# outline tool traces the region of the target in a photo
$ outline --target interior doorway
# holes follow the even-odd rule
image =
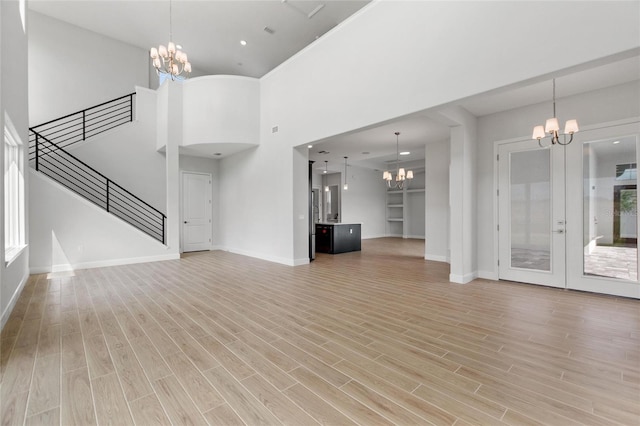
[[[183,171],[181,174],[182,187],[181,196],[181,246],[183,252],[210,250],[212,242],[212,182],[211,174]]]

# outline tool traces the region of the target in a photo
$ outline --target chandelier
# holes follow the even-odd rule
[[[400,132],[395,132],[396,138],[396,176],[394,180],[393,175],[391,171],[385,171],[383,174],[383,179],[387,181],[388,188],[392,188],[403,189],[405,180],[413,179],[413,171],[410,170],[405,173],[405,169],[400,167],[399,166],[399,138]],[[392,181],[396,181],[393,184]]]
[[[169,22],[170,40],[167,46],[161,45],[158,48],[152,47],[150,51],[150,55],[154,67],[159,75],[162,74],[169,75],[172,80],[184,73],[188,75],[191,71],[191,65],[188,61],[187,54],[181,50],[181,46],[177,46],[172,40],[172,2],[169,0]]]
[[[539,125],[534,127],[532,138],[537,139],[540,147],[543,147],[541,140],[546,137],[547,132],[551,138],[551,144],[567,145],[572,142],[574,133],[579,132],[578,124],[576,119],[571,119],[566,122],[562,140],[560,142],[559,133],[559,123],[556,114],[556,99],[555,95],[556,89],[555,79],[553,79],[553,117],[548,119],[545,126]],[[571,136],[567,142],[567,135]]]

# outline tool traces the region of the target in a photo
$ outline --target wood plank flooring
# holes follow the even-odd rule
[[[363,252],[322,256],[307,266],[289,267],[224,252],[205,252],[186,255],[181,260],[77,271],[73,273],[31,276],[0,338],[0,418],[2,425],[106,425],[206,425],[424,424],[445,425],[579,425],[640,424],[640,303],[634,300],[513,283],[478,280],[465,286],[448,283],[448,265],[423,260],[424,241],[393,239],[363,240]]]

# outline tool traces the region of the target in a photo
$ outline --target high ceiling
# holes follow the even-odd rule
[[[172,0],[173,41],[183,45],[197,74],[224,74],[260,77],[303,49],[332,28],[366,6],[369,1],[333,0],[320,1],[314,0]],[[447,139],[450,133],[447,127],[423,113],[401,118],[370,128],[358,130],[317,142],[309,151],[309,157],[323,167],[325,159],[330,161],[329,170],[341,171],[345,156],[349,156],[349,164],[378,169],[385,169],[385,163],[396,159],[395,131],[401,132],[399,139],[401,151],[411,151],[402,160],[418,163],[424,160],[424,143]],[[152,46],[169,42],[169,1],[84,0],[80,1],[30,0],[29,6],[32,10],[147,50]],[[459,104],[477,117],[550,100],[551,78],[556,77],[559,98],[621,84],[640,79],[640,51],[635,53],[570,70],[564,70],[553,75],[460,100]],[[246,47],[240,44],[240,40],[246,40]]]
[[[154,46],[168,43],[170,34],[170,5],[171,10],[173,41],[181,45],[188,54],[195,71],[201,74],[223,74],[249,76],[259,78],[292,56],[367,4],[370,0],[329,0],[325,1],[307,0],[174,0],[170,3],[166,0],[81,0],[64,1],[52,0],[29,0],[29,9],[147,50]],[[246,41],[246,45],[241,45],[240,40]]]

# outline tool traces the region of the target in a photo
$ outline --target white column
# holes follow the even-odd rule
[[[182,87],[180,83],[169,81],[158,89],[158,115],[157,130],[158,146],[164,146],[166,159],[166,182],[167,198],[165,230],[166,239],[165,243],[169,251],[173,253],[179,253],[180,247],[180,219],[179,215],[180,199],[179,152],[183,134],[182,123],[183,108],[182,97]]]
[[[476,134],[477,120],[472,114],[460,107],[455,107],[440,113],[442,117],[451,128],[450,145],[449,191],[450,209],[450,281],[463,284],[471,281],[477,277],[477,264],[476,217],[477,213],[476,192],[476,154],[477,138]]]

